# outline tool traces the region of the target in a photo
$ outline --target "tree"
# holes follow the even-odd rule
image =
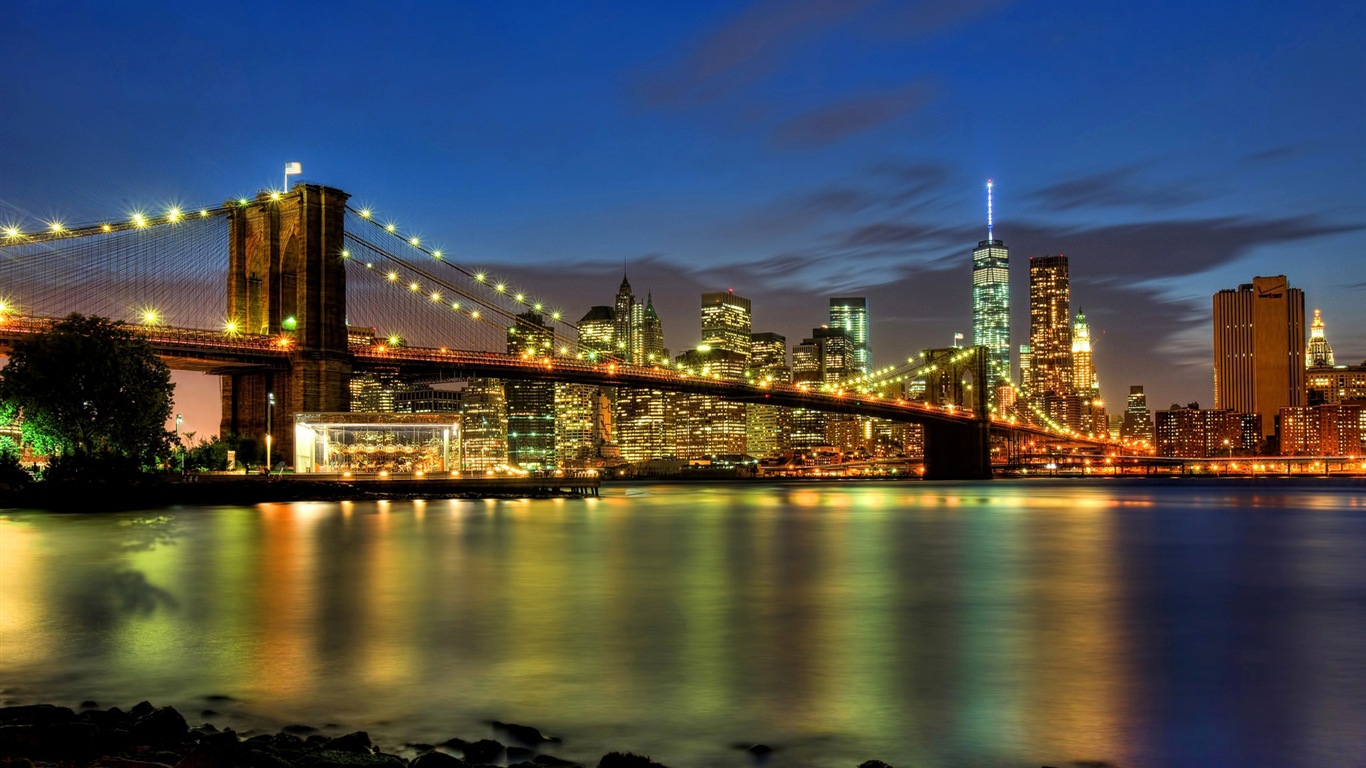
[[[174,435],[164,428],[172,409],[173,386],[168,367],[157,358],[149,343],[125,326],[102,318],[73,314],[55,323],[49,332],[14,341],[8,366],[0,372],[0,408],[7,420],[20,419],[23,439],[38,452],[50,455],[121,457],[141,464],[168,450]]]

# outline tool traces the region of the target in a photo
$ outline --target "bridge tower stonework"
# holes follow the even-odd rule
[[[348,194],[335,188],[297,183],[291,191],[276,196],[264,192],[245,204],[229,201],[229,256],[226,318],[244,333],[267,334],[286,340],[291,351],[286,367],[274,369],[227,369],[222,373],[222,433],[257,438],[265,436],[268,422],[273,436],[274,461],[292,462],[294,413],[349,410],[352,366],[347,337],[345,267],[341,254],[344,247],[344,221]],[[267,414],[273,394],[274,414]]]

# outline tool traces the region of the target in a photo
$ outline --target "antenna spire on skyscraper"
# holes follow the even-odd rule
[[[993,240],[993,220],[992,199],[993,181],[989,178],[986,185],[987,189],[987,212],[988,234],[988,240]]]

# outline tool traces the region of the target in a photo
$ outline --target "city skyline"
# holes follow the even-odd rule
[[[623,264],[642,293],[652,292],[672,349],[692,347],[697,294],[732,289],[754,300],[754,327],[799,340],[820,323],[830,296],[863,296],[873,308],[869,343],[877,366],[971,333],[971,249],[981,238],[981,183],[996,179],[996,236],[1013,251],[1011,345],[1025,344],[1028,257],[1061,253],[1070,256],[1074,304],[1088,310],[1097,372],[1111,399],[1130,385],[1144,385],[1151,405],[1214,399],[1207,297],[1256,275],[1286,274],[1331,324],[1338,363],[1366,360],[1366,324],[1361,321],[1365,194],[1353,181],[1366,167],[1353,139],[1366,132],[1366,106],[1338,95],[1366,87],[1366,75],[1352,63],[1362,8],[1160,3],[1120,11],[1073,3],[1042,9],[1011,3],[969,3],[936,12],[889,3],[705,3],[668,11],[603,5],[591,25],[566,9],[428,9],[383,20],[360,8],[268,9],[248,20],[204,10],[8,7],[0,98],[36,108],[0,128],[0,222],[91,221],[168,203],[207,204],[280,184],[284,161],[302,162],[301,179],[338,186],[474,267],[490,267],[514,285],[562,303],[569,318],[609,302]],[[181,394],[218,398],[211,377],[180,376]],[[360,35],[378,43],[340,58],[335,43]],[[277,90],[281,72],[295,73],[288,92]]]

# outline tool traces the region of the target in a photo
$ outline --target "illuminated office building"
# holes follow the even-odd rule
[[[715,350],[722,350],[738,355],[746,362],[750,351],[752,328],[752,312],[750,300],[736,295],[732,291],[704,293],[701,297],[701,344]],[[745,366],[741,366],[740,378]]]
[[[469,472],[483,472],[508,463],[507,438],[507,418],[503,382],[497,379],[483,378],[474,378],[467,381],[461,396],[461,406],[462,470]]]
[[[504,382],[504,388],[507,417],[508,463],[528,469],[541,469],[555,466],[555,384],[548,382],[510,379]],[[530,358],[542,358],[554,355],[554,333],[541,314],[532,309],[516,316],[516,322],[507,329],[507,350],[509,354]]]
[[[1072,360],[1072,394],[1080,400],[1080,431],[1086,434],[1103,435],[1108,432],[1108,422],[1099,389],[1098,378],[1095,369],[1091,344],[1089,326],[1084,313],[1079,310],[1073,325]]]
[[[859,297],[829,298],[829,328],[842,330],[848,338],[850,347],[849,369],[863,376],[872,370],[872,365],[869,341],[869,324],[867,299]]]
[[[1072,332],[1070,306],[1070,284],[1067,256],[1034,257],[1030,258],[1030,320],[1031,388],[1034,394],[1054,393],[1060,395],[1070,393],[1073,376],[1072,353]]]
[[[1150,410],[1147,406],[1145,393],[1143,385],[1132,385],[1130,389],[1122,424],[1119,435],[1122,440],[1137,440],[1152,446],[1154,441],[1153,424]]]
[[[819,390],[824,385],[838,383],[848,376],[852,344],[843,330],[829,327],[813,328],[812,336],[793,348],[792,361],[792,383]],[[790,417],[790,440],[792,449],[802,450],[829,444],[825,426],[830,420],[824,412],[802,408],[793,408]]]
[[[691,393],[670,393],[667,399],[666,419],[674,440],[674,454],[678,459],[697,460],[723,455],[742,455],[747,453],[746,403],[723,400],[714,396]],[[676,356],[675,363],[694,377],[737,380],[744,378],[748,355],[717,348],[697,348]]]
[[[1254,277],[1253,282],[1217,292],[1213,297],[1215,408],[1262,415],[1263,437],[1275,434],[1275,423],[1282,407],[1302,406],[1305,389],[1304,299],[1302,291],[1290,287],[1285,276]]]
[[[762,458],[780,456],[789,446],[789,408],[755,402],[746,405],[747,452],[753,456]],[[755,383],[789,383],[791,379],[791,369],[788,363],[785,337],[775,333],[756,333],[752,335],[748,378]]]
[[[973,253],[973,344],[987,347],[988,369],[998,381],[1011,381],[1009,296],[1009,251],[1003,241],[994,238],[991,199],[992,182],[988,180],[988,239],[979,242]]]

